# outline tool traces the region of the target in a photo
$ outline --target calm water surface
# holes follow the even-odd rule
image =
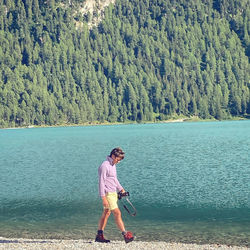
[[[132,201],[137,209],[137,217],[131,217],[121,207],[126,228],[136,233],[138,240],[156,240],[203,243],[219,243],[241,245],[249,245],[250,239],[250,121],[230,121],[225,122],[207,122],[104,126],[20,129],[14,130],[0,130],[0,236],[9,237],[50,238],[94,238],[102,208],[101,202],[98,196],[98,183],[97,168],[115,146],[121,146],[126,153],[125,159],[117,166],[118,176],[122,185],[130,192]],[[112,239],[122,239],[117,230],[112,216],[106,228],[106,236]]]

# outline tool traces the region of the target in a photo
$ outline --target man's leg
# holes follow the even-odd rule
[[[104,237],[104,236],[103,232],[107,223],[108,217],[109,219],[110,213],[111,213],[109,209],[104,209],[104,210],[101,217],[99,221],[97,234],[96,237],[95,241],[97,242],[108,243],[110,242],[110,240],[106,240]]]
[[[111,213],[109,209],[104,209],[101,217],[99,221],[98,228],[98,230],[102,230],[102,232],[105,228],[107,223],[107,221]]]
[[[121,231],[123,236],[126,243],[128,243],[134,240],[134,237],[132,233],[128,231],[126,231],[124,225],[121,215],[120,209],[119,208],[115,208],[117,209],[112,210],[112,212],[115,218],[115,223],[116,221],[117,226],[120,230]]]
[[[116,224],[118,228],[121,232],[125,232],[125,229],[124,224],[122,219],[120,209],[118,208],[114,208],[116,209],[112,210],[112,212],[114,216]]]

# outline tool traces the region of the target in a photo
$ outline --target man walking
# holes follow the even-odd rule
[[[112,211],[114,216],[117,227],[121,231],[123,236],[126,243],[130,242],[134,240],[133,234],[130,232],[125,230],[125,227],[121,216],[121,212],[117,204],[118,199],[117,192],[125,192],[124,188],[122,187],[117,178],[116,168],[116,164],[123,160],[125,154],[120,147],[113,149],[110,154],[107,158],[100,166],[98,170],[99,182],[99,194],[102,199],[103,207],[103,212],[98,225],[98,230],[97,235],[95,241],[98,242],[107,243],[111,241],[106,239],[105,240],[103,232],[107,223],[107,221]]]

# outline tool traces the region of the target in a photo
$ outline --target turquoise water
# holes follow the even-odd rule
[[[98,221],[102,211],[102,206],[98,195],[97,168],[115,146],[121,146],[126,153],[126,157],[117,167],[118,176],[121,183],[131,194],[130,199],[137,209],[137,217],[130,217],[122,207],[121,209],[126,228],[136,233],[138,240],[156,240],[201,243],[212,243],[242,245],[249,245],[250,237],[250,121],[228,121],[220,122],[175,123],[78,127],[42,128],[0,130],[0,168],[1,172],[0,191],[0,236],[9,237],[85,239],[95,237]],[[111,239],[122,239],[111,216],[106,229],[106,236]]]

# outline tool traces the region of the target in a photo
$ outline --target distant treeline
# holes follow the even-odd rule
[[[234,116],[245,116],[250,114],[250,84],[249,80],[250,70],[249,62],[250,50],[250,9],[249,0],[134,0],[119,0],[105,9],[105,17],[99,25],[89,30],[87,23],[92,17],[90,13],[79,13],[81,1],[51,0],[0,0],[0,127],[8,127],[34,125],[50,125],[70,123],[76,124],[95,121],[104,122],[148,121],[163,120],[180,115],[207,118],[225,119]]]

